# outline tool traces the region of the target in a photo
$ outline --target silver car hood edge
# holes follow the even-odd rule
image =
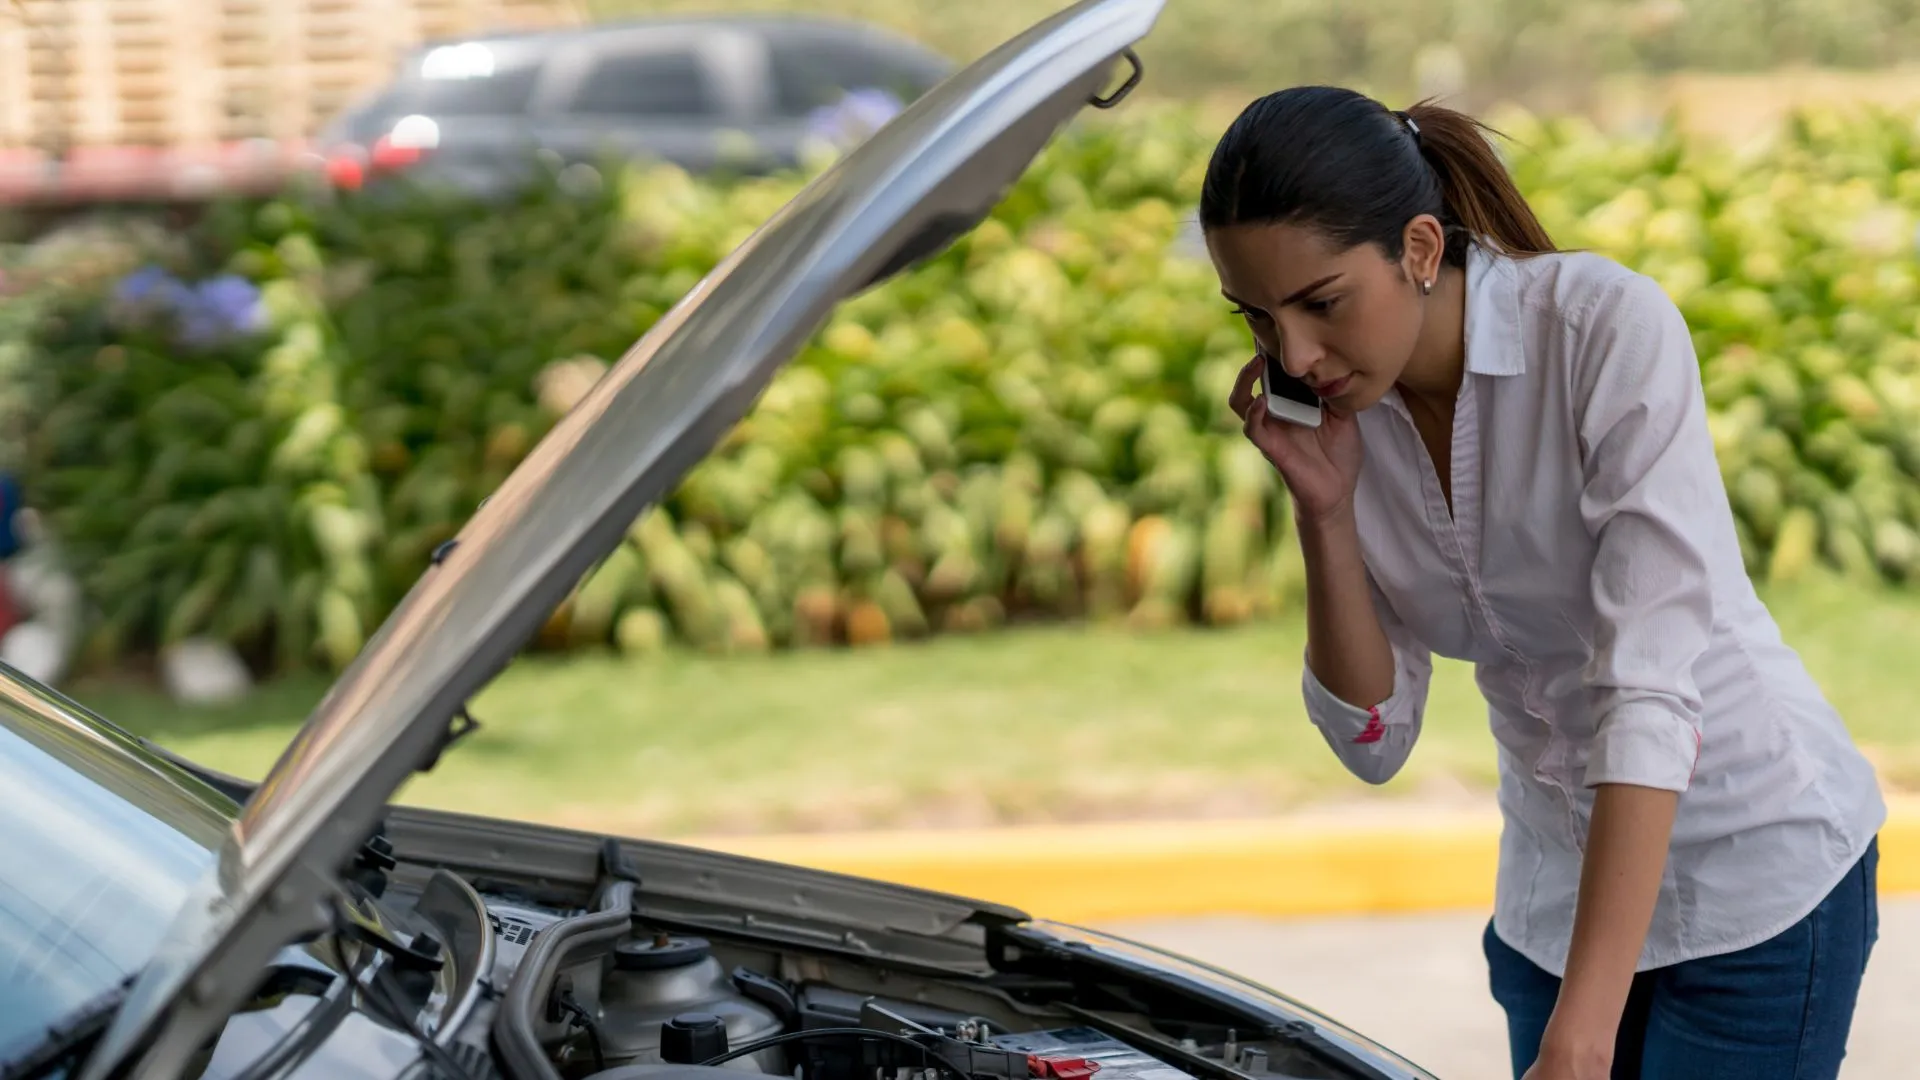
[[[585,572],[619,544],[631,522],[668,492],[749,412],[762,390],[845,299],[920,257],[935,253],[984,217],[1057,131],[1109,83],[1114,62],[1150,31],[1165,0],[1081,0],[948,78],[809,185],[697,285],[610,370],[475,513],[444,560],[425,575],[330,690],[244,808],[216,869],[181,910],[174,928],[101,1041],[80,1080],[127,1074],[171,1080],[246,996],[275,951],[297,936],[327,925],[343,867],[374,827],[390,797],[421,764],[439,755],[468,700],[510,662]]]

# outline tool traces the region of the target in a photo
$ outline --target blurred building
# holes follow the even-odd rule
[[[397,58],[427,40],[493,31],[579,24],[587,17],[580,0],[0,0],[0,203],[46,197],[110,197],[118,190],[151,194],[155,185],[245,187],[250,176],[272,176],[324,123],[388,77]]]

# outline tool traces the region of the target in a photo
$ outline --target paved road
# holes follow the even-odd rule
[[[1107,930],[1238,971],[1369,1034],[1447,1080],[1505,1080],[1509,1075],[1502,1014],[1488,994],[1478,940],[1486,915],[1446,915],[1290,921],[1219,919],[1109,925]],[[1920,1015],[1920,898],[1882,900],[1882,929],[1863,991],[1843,1080],[1909,1080],[1919,1073],[1913,1039],[1916,1015]]]

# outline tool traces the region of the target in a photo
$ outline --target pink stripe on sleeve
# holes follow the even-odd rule
[[[1364,744],[1369,744],[1377,742],[1383,737],[1386,729],[1378,711],[1378,706],[1368,708],[1369,719],[1365,729],[1353,739],[1353,743]]]

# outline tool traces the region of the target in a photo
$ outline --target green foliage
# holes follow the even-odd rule
[[[1613,144],[1579,121],[1515,122],[1507,130],[1533,151],[1516,161],[1516,176],[1559,241],[1602,251],[1657,278],[1686,314],[1702,364],[1716,446],[1752,570],[1786,581],[1823,562],[1864,579],[1915,580],[1920,573],[1920,327],[1914,315],[1920,295],[1920,138],[1909,121],[1894,114],[1801,113],[1770,148],[1741,155],[1667,137],[1632,146]]]
[[[1536,100],[1542,91],[1568,88],[1600,76],[1624,72],[1759,71],[1793,63],[1858,69],[1901,65],[1920,52],[1920,6],[1909,0],[1423,0],[1276,0],[1264,4],[1229,0],[1169,0],[1139,50],[1149,73],[1143,90],[1180,97],[1220,92],[1250,95],[1301,82],[1361,85],[1398,99],[1422,92],[1420,84],[1464,81],[1478,100]],[[586,9],[601,18],[671,12],[784,11],[849,17],[894,28],[960,61],[970,60],[1067,5],[1066,0],[1003,0],[990,4],[953,4],[938,0],[589,0]]]
[[[1203,258],[1181,245],[1210,143],[1182,111],[1138,109],[1081,122],[1054,144],[983,225],[928,263],[847,303],[768,388],[751,415],[553,616],[540,640],[551,648],[611,647],[646,655],[672,642],[731,653],[973,632],[1025,618],[1228,624],[1271,616],[1298,602],[1301,572],[1283,492],[1223,404],[1250,346]],[[412,194],[230,206],[160,254],[183,279],[233,272],[263,285],[264,324],[197,348],[111,298],[111,276],[69,281],[36,300],[37,326],[11,392],[32,418],[28,472],[97,609],[96,660],[193,633],[236,641],[265,667],[344,662],[426,566],[429,555],[609,364],[806,179],[800,175],[698,182],[665,168],[588,174],[574,169],[506,208]],[[1641,143],[1606,140],[1577,122],[1497,117],[1519,141],[1514,170],[1562,245],[1596,247],[1658,277],[1695,327],[1720,455],[1752,570],[1785,581],[1823,564],[1872,582],[1920,576],[1920,349],[1914,317],[1920,138],[1899,118],[1807,115],[1774,148],[1747,160],[1667,134]]]

